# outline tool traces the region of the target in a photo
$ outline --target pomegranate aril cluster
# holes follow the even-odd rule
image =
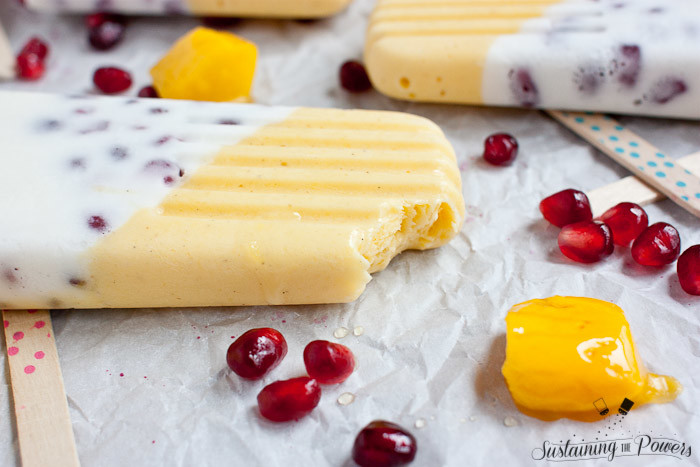
[[[659,267],[671,264],[680,257],[677,267],[678,278],[683,290],[692,295],[700,295],[700,245],[692,246],[681,256],[681,240],[677,229],[668,223],[659,222],[649,226],[647,214],[641,206],[630,202],[623,202],[609,209],[597,220],[593,221],[588,198],[580,191],[569,189],[547,197],[540,204],[540,210],[546,219],[553,224],[562,227],[558,237],[559,248],[565,256],[577,262],[586,263],[598,262],[613,253],[614,244],[625,247],[631,244],[631,254],[634,261],[643,266]],[[575,222],[576,218],[587,218],[588,220]]]
[[[345,346],[321,340],[316,340],[307,345],[304,351],[304,361],[309,377],[301,377],[275,382],[263,388],[257,397],[260,414],[265,418],[275,422],[282,422],[300,419],[310,413],[319,403],[321,396],[321,384],[336,384],[345,381],[354,370],[355,362],[352,352]],[[247,331],[229,346],[226,357],[229,368],[243,379],[259,380],[279,365],[287,353],[287,343],[280,331],[270,328],[260,328]]]
[[[39,79],[44,75],[45,69],[45,62],[49,53],[49,47],[43,40],[37,37],[33,37],[26,43],[16,58],[16,69],[18,78],[27,81],[34,81]]]

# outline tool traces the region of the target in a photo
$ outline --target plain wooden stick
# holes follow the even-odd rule
[[[587,193],[594,216],[599,216],[608,209],[621,202],[629,201],[642,205],[647,205],[665,199],[665,195],[634,176],[629,176],[620,180],[599,188],[593,190]],[[700,176],[700,152],[675,160],[675,162],[683,168]]]
[[[79,465],[63,381],[49,311],[41,310],[3,310],[4,327],[18,435],[22,467],[75,467]]]
[[[10,79],[15,76],[14,65],[14,57],[9,42],[1,24],[0,25],[0,80],[5,79]]]

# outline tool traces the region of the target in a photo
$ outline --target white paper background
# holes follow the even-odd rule
[[[454,145],[461,165],[468,216],[461,234],[447,246],[435,251],[404,253],[374,278],[360,299],[348,305],[155,310],[57,311],[53,320],[79,455],[84,466],[162,465],[177,466],[202,465],[348,465],[354,436],[369,421],[382,417],[406,426],[418,437],[417,466],[438,466],[538,464],[529,457],[542,442],[644,433],[672,436],[700,449],[700,299],[682,293],[673,267],[659,270],[636,267],[626,250],[620,249],[604,263],[585,267],[565,260],[556,247],[557,230],[542,220],[536,205],[546,195],[569,186],[589,190],[621,178],[626,172],[539,112],[415,104],[395,101],[374,92],[354,97],[338,88],[337,69],[345,59],[361,57],[364,30],[373,1],[357,0],[350,9],[333,19],[314,23],[245,21],[231,29],[259,44],[260,54],[254,93],[258,103],[399,110],[423,115],[438,122]],[[647,406],[628,415],[623,430],[607,430],[609,423],[543,422],[522,415],[515,409],[499,371],[504,357],[504,314],[513,303],[556,294],[588,296],[613,301],[625,309],[641,355],[651,370],[676,376],[686,389],[673,404]],[[51,18],[19,10],[11,0],[0,4],[0,13],[15,51],[34,33],[49,39],[52,49],[48,72],[40,83],[0,83],[0,89],[90,92],[93,69],[114,63],[133,71],[136,83],[131,93],[149,82],[147,71],[175,39],[199,22],[193,19],[136,19],[130,24],[125,42],[108,54],[89,50],[81,18]],[[334,329],[364,326],[365,335],[339,340],[355,352],[358,369],[343,385],[325,388],[320,406],[308,417],[296,423],[274,425],[256,415],[255,396],[266,383],[303,374],[302,350],[312,339],[333,339]],[[289,354],[281,366],[262,382],[243,382],[226,369],[225,352],[233,337],[258,326],[273,326],[283,332],[289,343]],[[699,123],[624,117],[624,122],[675,158],[700,150]],[[19,463],[5,352],[0,353],[0,465],[9,466]],[[521,154],[512,168],[487,167],[479,158],[484,137],[500,129],[515,134],[521,143]],[[667,221],[679,228],[685,246],[700,243],[699,221],[668,201],[648,208],[651,221]],[[615,459],[615,465],[699,465],[697,450],[689,460],[658,457]],[[335,401],[342,392],[356,393],[356,402],[343,408]],[[505,417],[514,417],[518,426],[504,426]],[[422,430],[413,425],[419,418],[426,421]]]

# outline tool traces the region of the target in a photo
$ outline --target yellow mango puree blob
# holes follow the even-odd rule
[[[616,413],[626,397],[634,403],[632,410],[648,403],[662,403],[674,400],[682,390],[680,383],[673,377],[648,373],[636,352],[629,326],[622,309],[611,303],[589,298],[555,296],[547,299],[531,300],[514,306],[506,316],[507,332],[506,358],[502,371],[514,402],[523,414],[547,421],[563,418],[589,422],[600,420],[606,415]],[[604,407],[610,410],[602,414]]]

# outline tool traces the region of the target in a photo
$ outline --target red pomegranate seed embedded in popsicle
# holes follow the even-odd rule
[[[353,372],[355,365],[355,359],[350,349],[344,345],[338,344],[323,340],[316,340],[308,344],[305,348],[303,354],[304,361],[308,374],[322,384],[336,384],[345,381]]]
[[[257,396],[259,410],[262,416],[269,420],[276,422],[282,422],[300,419],[312,411],[320,403],[321,389],[317,381],[308,377],[300,377],[287,380],[275,382],[267,386]]]
[[[103,233],[108,230],[109,226],[107,222],[103,217],[98,215],[94,215],[88,219],[88,223],[89,227],[101,233]]]
[[[484,147],[483,158],[492,165],[501,166],[510,165],[516,158],[518,151],[518,142],[514,137],[506,133],[498,133],[488,136],[484,143]]]
[[[279,331],[271,328],[258,328],[247,331],[229,346],[226,357],[229,368],[239,376],[246,379],[254,380],[261,379],[273,369],[278,366],[287,353],[288,347],[285,339]]]
[[[585,193],[572,189],[567,189],[549,196],[540,202],[539,208],[545,219],[554,225],[561,227],[573,223],[592,219],[592,214],[589,201]]]
[[[361,467],[394,467],[409,464],[414,460],[417,450],[417,443],[415,438],[407,431],[398,425],[386,421],[379,420],[369,423],[356,437],[352,453],[353,460]]]
[[[122,92],[128,89],[132,83],[131,75],[127,72],[119,68],[113,67],[103,67],[96,70],[93,77],[93,81],[97,88],[106,94],[114,94]]]
[[[633,243],[631,251],[633,259],[639,264],[647,266],[663,266],[671,263],[677,259],[680,253],[681,243],[678,231],[671,225],[663,222],[659,222],[650,226],[641,233]]]
[[[648,217],[644,209],[637,204],[629,202],[623,202],[607,210],[599,219],[604,222],[611,228],[613,235],[613,240],[616,245],[627,247],[648,227]]]
[[[700,245],[694,245],[686,250],[678,259],[677,268],[677,272],[680,284],[684,291],[692,295],[700,295]]]
[[[558,239],[559,248],[564,255],[575,261],[583,263],[592,263],[597,262],[612,254],[614,247],[610,228],[604,223],[597,221],[584,221],[564,226],[559,234]]]

